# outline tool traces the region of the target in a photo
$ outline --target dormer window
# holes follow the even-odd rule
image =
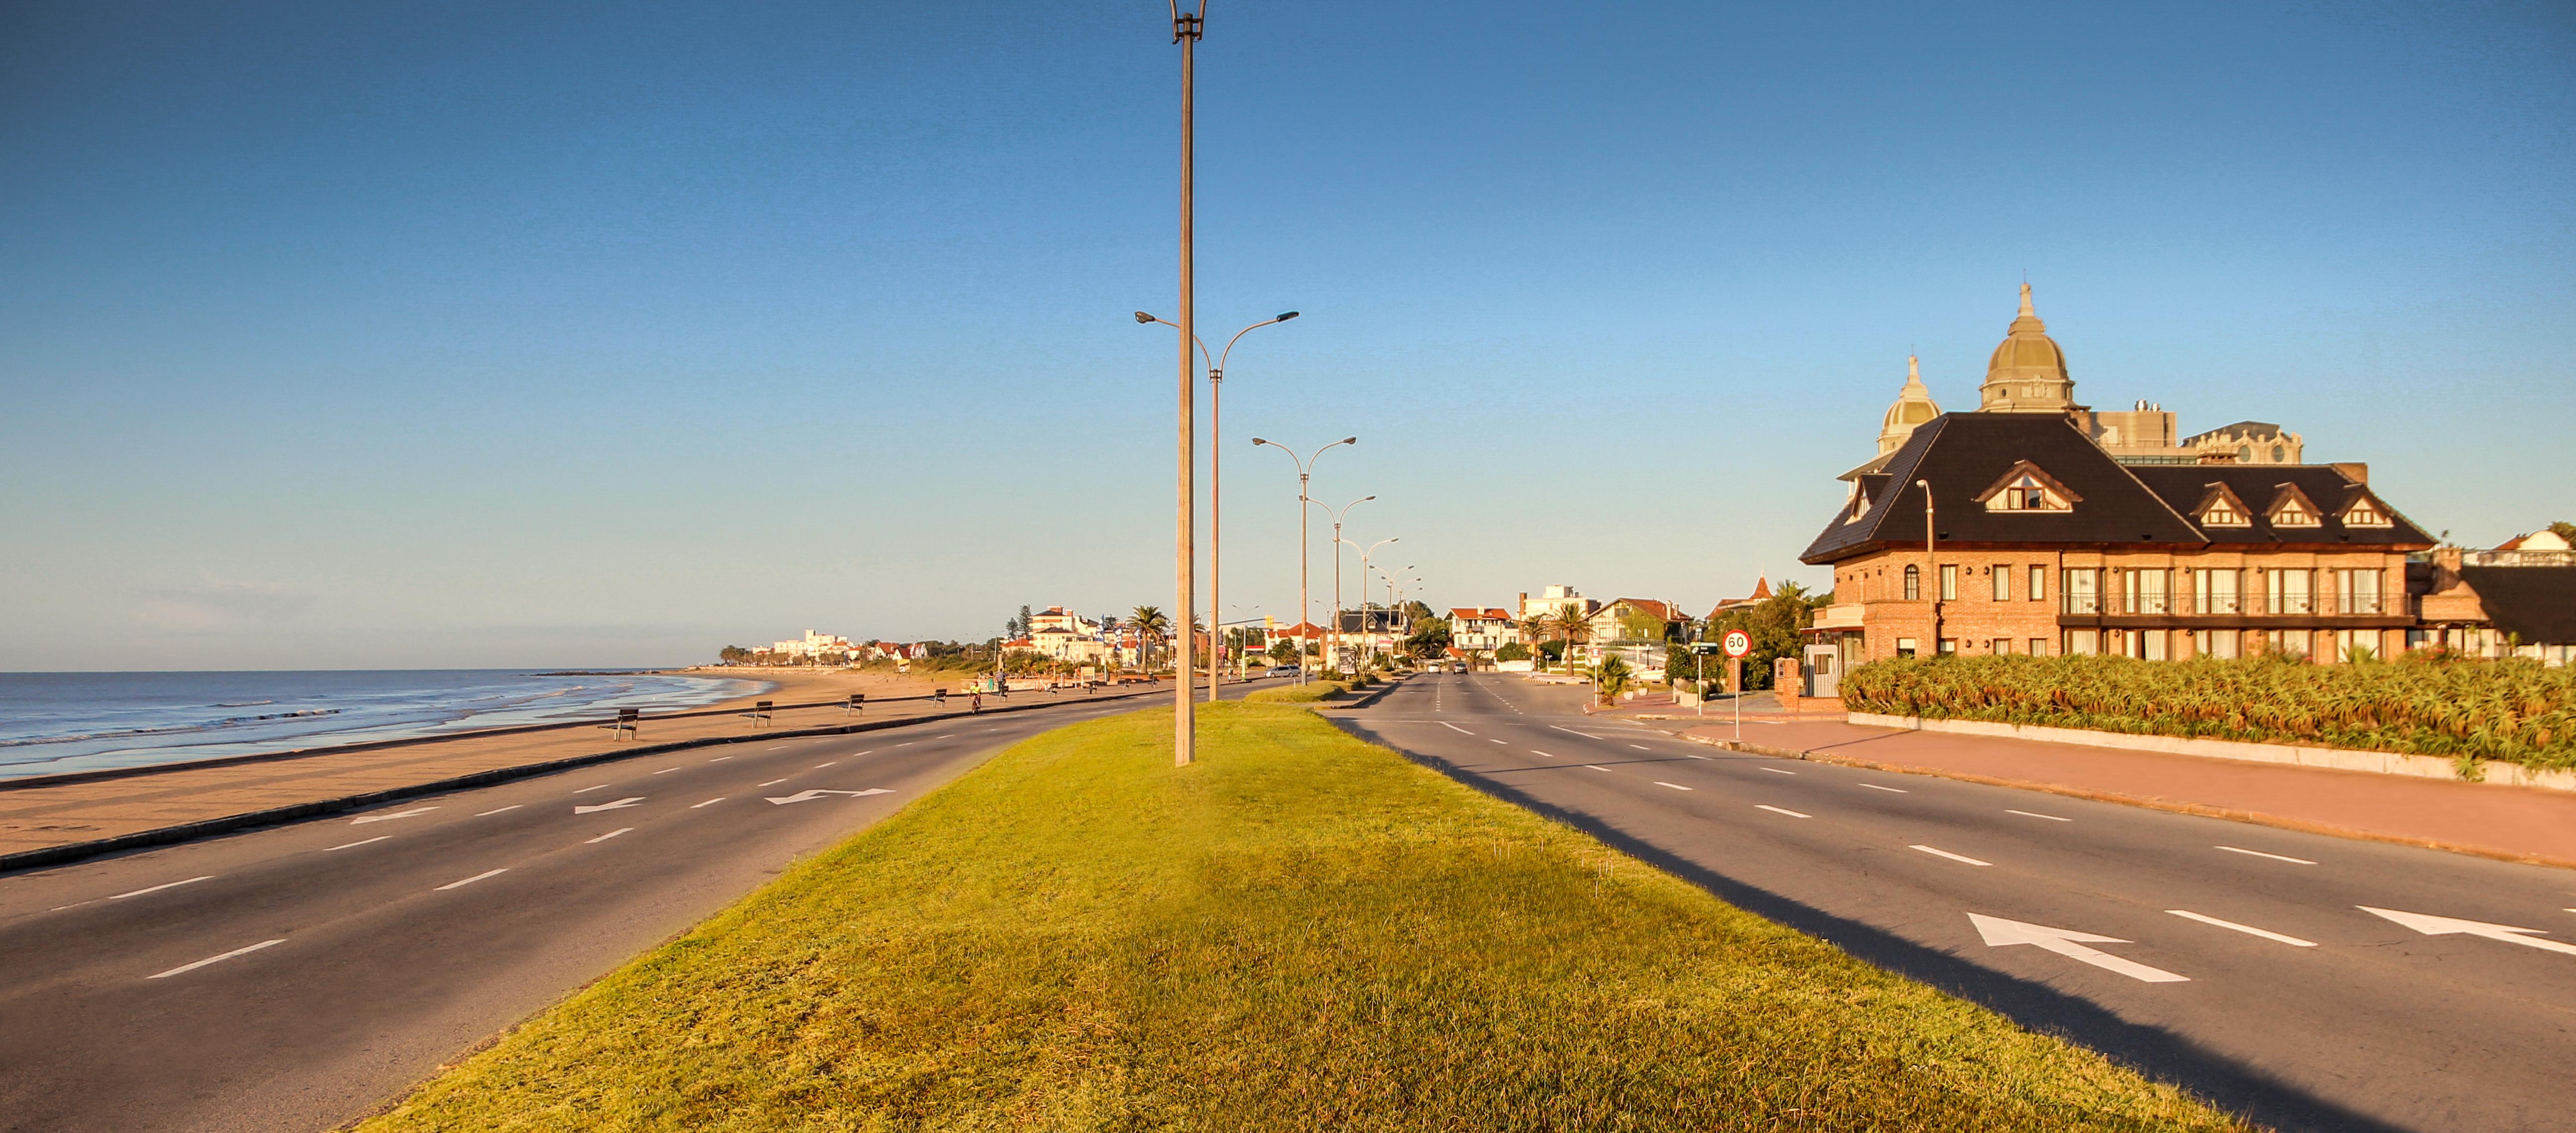
[[[2320,523],[2317,514],[2296,497],[2283,500],[2275,509],[2270,518],[2275,527],[2315,527]]]
[[[1992,512],[2067,512],[2081,498],[2029,461],[2021,461],[1975,499]]]
[[[2343,514],[2342,521],[2347,527],[2389,527],[2391,523],[2385,512],[2378,508],[2372,499],[2363,497],[2352,504]]]
[[[2234,501],[2223,498],[2216,501],[2202,513],[2201,521],[2204,525],[2222,527],[2244,527],[2250,525],[2249,517],[2235,506]]]

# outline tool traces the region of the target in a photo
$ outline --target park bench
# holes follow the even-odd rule
[[[765,726],[772,720],[773,702],[768,700],[755,701],[751,710],[740,715],[752,721],[754,727]]]
[[[622,738],[631,738],[637,734],[640,717],[640,708],[622,708],[617,710],[616,719],[611,723],[599,725],[600,728],[612,730],[612,741]]]
[[[845,717],[861,713],[864,706],[865,694],[855,692],[848,695],[845,707]]]

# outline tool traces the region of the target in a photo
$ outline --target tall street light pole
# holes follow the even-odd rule
[[[1207,361],[1211,410],[1210,609],[1222,610],[1220,589],[1221,575],[1221,387],[1224,367],[1236,342],[1253,330],[1295,319],[1300,312],[1289,311],[1246,327],[1236,333],[1211,362],[1204,341],[1192,337],[1202,361]],[[1212,637],[1208,665],[1208,702],[1217,702],[1224,648]],[[1140,324],[1155,323],[1178,326],[1139,310],[1133,315]]]
[[[1333,610],[1331,625],[1328,629],[1327,650],[1337,657],[1340,634],[1339,628],[1341,609],[1340,604],[1340,545],[1345,542],[1341,537],[1343,518],[1350,509],[1358,505],[1375,499],[1374,494],[1349,502],[1337,511],[1328,507],[1323,508],[1333,515],[1333,552],[1335,556],[1334,575]],[[1319,501],[1314,506],[1325,507]]]
[[[1311,607],[1308,597],[1308,570],[1310,558],[1307,529],[1309,504],[1313,502],[1308,494],[1311,466],[1325,450],[1342,445],[1356,445],[1356,437],[1352,436],[1320,447],[1307,457],[1300,458],[1292,448],[1257,437],[1253,439],[1253,445],[1273,447],[1288,455],[1297,465],[1299,472],[1300,526],[1300,592],[1299,625],[1311,625]],[[1301,635],[1299,649],[1299,683],[1304,683],[1308,669],[1304,649],[1305,640]]]
[[[1179,224],[1178,371],[1175,603],[1179,645],[1175,655],[1175,766],[1188,766],[1194,760],[1193,675],[1193,642],[1189,627],[1194,607],[1194,380],[1192,351],[1195,345],[1194,222],[1194,48],[1201,36],[1205,0],[1196,0],[1196,9],[1186,13],[1172,0],[1173,40],[1182,48]]]
[[[1362,549],[1359,544],[1340,538],[1340,524],[1337,520],[1335,527],[1335,540],[1337,544],[1348,545],[1362,550],[1362,641],[1367,642],[1369,620],[1366,616],[1366,591],[1371,555],[1376,548],[1399,540],[1400,536],[1380,540]],[[1337,631],[1339,622],[1338,547],[1336,553],[1336,599],[1337,607],[1335,621]]]
[[[1940,655],[1942,590],[1939,579],[1935,543],[1934,503],[1928,480],[1919,480],[1915,484],[1923,491],[1925,498],[1926,546],[1926,572],[1925,583],[1930,600],[1931,654],[1936,657]]]

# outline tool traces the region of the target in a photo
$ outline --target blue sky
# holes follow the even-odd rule
[[[669,664],[800,631],[983,638],[1017,605],[1170,606],[1171,339],[1127,312],[1173,310],[1176,60],[1162,6],[1130,2],[1010,5],[9,5],[0,26],[0,576],[0,669]],[[1291,307],[1306,317],[1245,339],[1227,388],[1227,615],[1295,612],[1295,503],[1288,462],[1248,441],[1363,438],[1318,468],[1318,497],[1380,496],[1351,520],[1440,605],[1497,603],[1552,582],[1703,607],[1770,575],[1815,580],[1794,556],[1831,514],[1914,350],[1938,399],[1966,408],[2025,272],[2090,404],[2159,400],[2192,432],[2250,417],[2304,432],[2311,460],[2364,460],[2392,504],[2474,546],[2573,516],[2576,14],[2563,5],[1841,6],[1219,3],[1200,57],[1200,307],[1210,337]]]

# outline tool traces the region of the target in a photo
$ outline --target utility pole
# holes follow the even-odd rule
[[[1942,638],[1942,593],[1936,557],[1934,507],[1932,493],[1927,480],[1918,479],[1915,485],[1923,491],[1925,499],[1926,549],[1926,573],[1925,584],[1928,588],[1931,634],[1929,646],[1932,656],[1939,657]]]
[[[1179,230],[1179,307],[1176,522],[1176,619],[1178,646],[1175,656],[1175,766],[1188,766],[1194,760],[1193,642],[1190,630],[1194,598],[1194,393],[1195,389],[1194,196],[1194,48],[1201,36],[1205,0],[1196,0],[1197,8],[1185,14],[1174,0],[1172,7],[1174,42],[1182,47]]]
[[[1356,445],[1356,437],[1352,436],[1320,447],[1307,457],[1300,458],[1292,448],[1258,437],[1253,438],[1253,445],[1277,448],[1295,462],[1299,470],[1300,534],[1300,561],[1299,565],[1300,599],[1297,621],[1300,626],[1311,626],[1311,607],[1308,595],[1308,573],[1311,555],[1308,540],[1308,508],[1313,502],[1309,494],[1311,467],[1324,451],[1343,445]],[[1306,649],[1311,640],[1301,635],[1298,640],[1298,683],[1306,683],[1308,669]]]

